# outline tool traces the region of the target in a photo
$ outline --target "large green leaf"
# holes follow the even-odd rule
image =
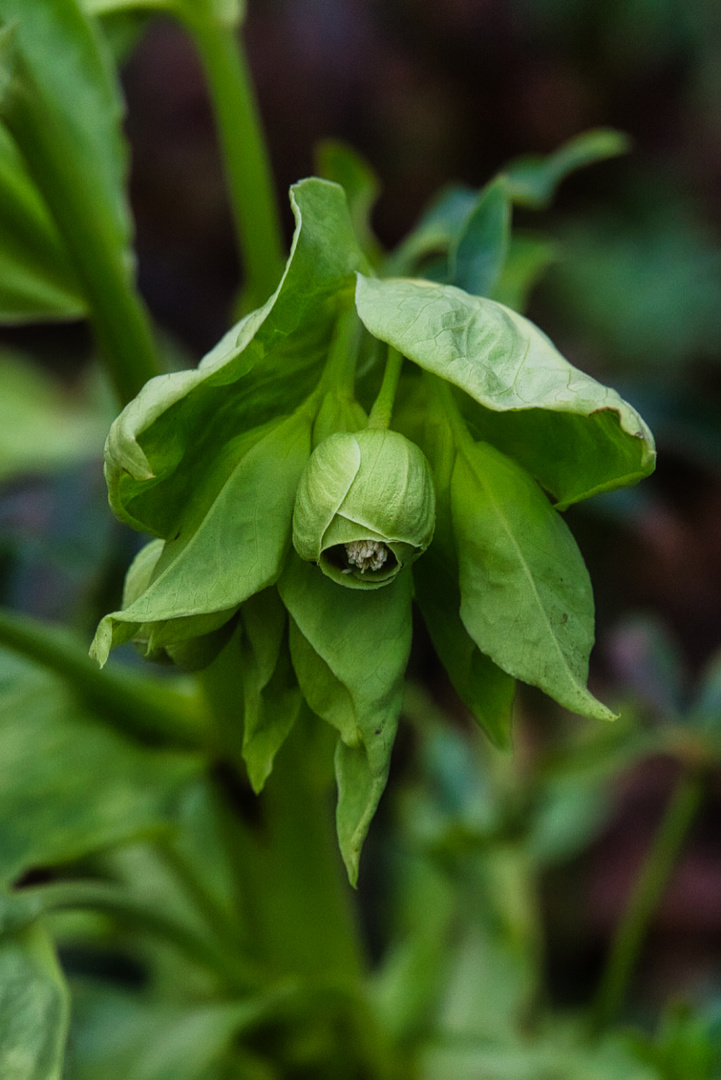
[[[68,1025],[69,995],[47,934],[38,926],[32,926],[0,938],[0,1064],[3,1080],[59,1080],[62,1074],[63,1054]]]
[[[12,140],[4,129],[0,126],[0,321],[8,323],[34,322],[45,319],[77,318],[86,315],[86,305],[81,288],[58,233],[40,194]]]
[[[282,413],[291,411],[310,393],[322,370],[340,307],[347,303],[353,272],[366,264],[352,231],[344,193],[337,185],[311,178],[296,185],[290,193],[297,226],[286,270],[275,294],[264,305],[237,324],[204,359],[197,370],[177,373],[152,379],[112,426],[106,449],[106,468],[111,504],[117,516],[134,526],[166,537],[174,535],[187,503],[187,495],[212,466],[213,459],[231,438]]]
[[[339,794],[337,825],[341,849],[351,882],[356,882],[361,848],[386,783],[402,698],[403,680],[411,643],[411,577],[404,572],[383,589],[367,591],[345,589],[323,575],[317,568],[292,556],[279,583],[280,595],[308,647],[303,654],[291,640],[293,659],[301,689],[312,707],[342,732],[335,763]]]
[[[468,403],[470,417],[480,437],[498,446],[526,467],[557,500],[561,508],[593,494],[635,482],[652,471],[655,461],[652,435],[639,415],[613,391],[571,366],[531,321],[491,300],[470,295],[454,287],[409,280],[376,280],[359,275],[356,293],[357,310],[369,331],[424,368],[461,388],[476,404]]]
[[[452,511],[459,566],[462,621],[479,648],[512,676],[539,687],[573,712],[600,719],[613,719],[613,714],[586,690],[588,660],[594,637],[594,610],[590,578],[570,530],[529,475],[511,460],[490,445],[479,443],[459,450],[452,477]]]
[[[298,480],[310,454],[313,413],[304,408],[282,423],[273,427],[229,470],[224,457],[208,462],[202,486],[184,507],[186,513],[180,517],[176,536],[166,542],[147,589],[127,608],[103,618],[90,651],[103,665],[113,645],[129,640],[144,624],[195,619],[218,612],[229,616],[235,607],[277,580],[290,545],[292,512]],[[167,647],[171,643],[172,626],[167,626],[162,640],[150,643]],[[203,635],[210,629],[202,619],[196,631]]]
[[[111,731],[79,707],[60,680],[19,663],[3,652],[0,656],[0,880],[9,883],[33,867],[58,864],[165,827],[174,817],[177,796],[183,785],[198,770],[198,758],[144,748]]]

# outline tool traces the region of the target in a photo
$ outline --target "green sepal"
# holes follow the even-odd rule
[[[594,606],[589,574],[571,532],[532,478],[508,457],[485,443],[462,447],[457,455],[451,485],[453,528],[458,559],[461,599],[460,618],[479,648],[509,675],[539,687],[572,712],[598,719],[614,719],[614,714],[592,696],[586,687],[589,655],[594,641]]]
[[[362,845],[386,783],[403,693],[403,679],[411,644],[411,576],[405,571],[384,589],[368,591],[342,589],[313,566],[292,555],[278,584],[281,597],[302,637],[320,662],[316,662],[306,649],[304,657],[291,636],[292,655],[303,694],[315,710],[341,732],[341,745],[336,756],[336,774],[339,796],[336,821],[341,852],[352,884],[356,883]]]
[[[369,279],[359,274],[356,295],[357,310],[368,330],[428,371],[461,388],[471,400],[462,403],[479,437],[492,443],[523,465],[556,499],[560,509],[599,492],[634,483],[650,473],[656,464],[653,437],[639,414],[615,392],[570,365],[536,326],[519,314],[491,300],[470,295],[454,287],[421,281]]]

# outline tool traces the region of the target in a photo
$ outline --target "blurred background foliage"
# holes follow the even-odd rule
[[[367,936],[378,955],[385,949],[389,907],[399,928],[410,925],[420,895],[442,920],[451,918],[438,865],[462,883],[463,903],[493,912],[494,881],[519,872],[509,853],[522,851],[538,870],[551,999],[563,1006],[588,1001],[607,943],[676,777],[679,763],[699,755],[714,765],[721,720],[721,10],[714,0],[249,0],[246,37],[283,207],[288,184],[314,171],[313,148],[322,137],[342,138],[368,158],[383,184],[374,224],[389,248],[400,240],[438,188],[456,180],[476,188],[516,155],[548,152],[585,128],[614,127],[631,136],[631,153],[571,176],[545,215],[516,212],[519,232],[549,238],[553,257],[528,312],[573,363],[611,383],[642,412],[657,436],[658,472],[638,489],[600,498],[567,514],[590,566],[597,601],[598,633],[591,674],[595,692],[624,712],[613,730],[565,716],[532,692],[519,694],[513,792],[505,799],[482,788],[490,766],[473,764],[464,717],[426,650],[414,658],[411,673],[426,686],[410,703],[389,792],[373,834],[362,891]],[[99,458],[113,403],[90,369],[91,342],[83,323],[2,329],[3,395],[0,406],[0,598],[44,618],[62,618],[87,635],[99,614],[115,606],[134,543],[108,515]],[[141,288],[180,365],[195,362],[225,331],[239,275],[222,173],[200,68],[188,39],[168,20],[122,16],[110,28],[123,65]],[[645,949],[630,1015],[642,1019],[678,996],[703,1006],[691,1017],[677,1006],[642,1052],[668,1078],[716,1075],[721,1007],[721,787],[716,773]],[[499,1014],[522,1014],[528,993],[523,966],[533,932],[520,912],[502,911],[508,944],[482,985],[473,983],[474,957],[485,949],[483,920],[470,929],[447,984],[445,1029],[473,1035],[473,1001],[488,1001],[488,985],[504,986]],[[399,956],[377,988],[391,1018],[404,1016],[398,997],[415,967],[433,965],[433,931],[427,928],[426,954]],[[477,1075],[438,1050],[426,1075]],[[565,1051],[563,1030],[548,1033],[548,1069]],[[489,838],[502,836],[492,865],[482,857]],[[457,728],[437,723],[434,708],[458,717]],[[17,354],[33,357],[32,371],[17,363]]]

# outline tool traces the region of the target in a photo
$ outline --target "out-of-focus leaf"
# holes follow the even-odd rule
[[[5,354],[0,357],[0,481],[20,474],[60,468],[87,458],[97,457],[101,451],[109,418],[104,409],[88,401],[71,396],[38,367],[12,355]]]
[[[628,152],[630,145],[628,137],[621,132],[610,129],[596,129],[577,136],[548,156],[530,155],[519,158],[509,164],[504,170],[511,198],[515,203],[535,209],[543,209],[552,201],[558,184],[573,171],[612,157]]]
[[[427,370],[460,387],[477,404],[468,410],[480,437],[514,457],[556,497],[560,509],[593,494],[635,482],[654,470],[655,453],[652,435],[639,414],[614,391],[569,365],[541,331],[524,317],[488,299],[471,296],[455,287],[408,280],[376,280],[359,275],[356,293],[357,310],[369,331]]]
[[[500,275],[492,294],[492,299],[518,312],[524,312],[528,303],[529,295],[546,270],[558,257],[556,244],[544,238],[521,234],[514,232],[509,245],[508,254]]]
[[[0,1067],[4,1080],[60,1080],[63,1066],[63,1054],[68,1025],[69,995],[49,938],[42,928],[37,925],[0,937]]]
[[[374,265],[379,261],[382,253],[371,224],[371,214],[379,193],[379,180],[369,164],[351,147],[339,141],[329,139],[320,143],[316,150],[316,159],[319,176],[338,184],[345,190],[354,229],[362,248]]]
[[[40,194],[12,140],[4,128],[0,127],[0,322],[13,324],[50,319],[79,318],[88,313],[82,290],[59,235]]]
[[[76,988],[65,1080],[218,1080],[227,1075],[228,1053],[234,1035],[260,1019],[267,1010],[266,1001],[200,1003],[196,1005],[160,1003],[144,995],[127,993],[81,984]]]
[[[449,254],[449,283],[458,287],[473,295],[492,296],[504,265],[508,249],[510,222],[510,205],[505,180],[502,175],[487,185],[480,193],[477,201],[462,229],[451,244]]]
[[[145,749],[112,732],[78,706],[61,681],[17,661],[4,652],[0,654],[0,761],[0,880],[9,883],[32,867],[59,864],[111,845],[143,836],[168,826],[174,818],[178,793],[199,768],[196,757]]]

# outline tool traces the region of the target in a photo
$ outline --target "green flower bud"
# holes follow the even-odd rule
[[[402,568],[420,555],[431,542],[435,520],[435,496],[430,467],[421,449],[399,433],[377,428],[366,429],[352,433],[335,433],[321,442],[313,452],[300,479],[293,517],[293,544],[301,559],[317,563],[327,576],[344,585],[354,588],[377,588],[390,582]]]

